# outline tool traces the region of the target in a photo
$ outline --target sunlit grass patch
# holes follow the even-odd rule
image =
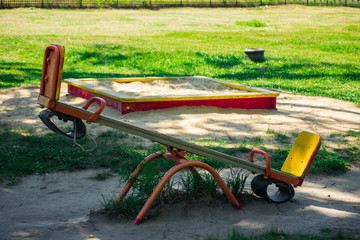
[[[20,86],[25,83],[39,83],[41,72],[44,49],[52,42],[64,44],[66,48],[64,78],[169,76],[200,75],[217,78],[247,85],[272,88],[308,95],[330,97],[360,103],[360,67],[358,57],[360,53],[359,32],[354,22],[359,21],[358,10],[349,8],[314,8],[298,6],[282,7],[255,9],[163,9],[159,11],[137,10],[98,10],[24,9],[2,10],[2,18],[11,20],[0,22],[0,69],[0,88],[16,86]],[[254,63],[245,56],[243,49],[257,47],[265,49],[265,63]],[[48,21],[57,23],[48,28]]]
[[[256,19],[253,19],[249,21],[236,21],[235,24],[238,25],[244,26],[257,27],[257,28],[262,27],[266,27],[267,25],[266,23],[260,20]]]

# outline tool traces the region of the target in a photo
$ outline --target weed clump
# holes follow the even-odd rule
[[[259,28],[262,27],[266,27],[267,25],[266,23],[260,20],[254,19],[253,19],[249,21],[236,21],[235,24],[238,25],[243,26],[247,26]]]
[[[176,180],[170,181],[166,184],[161,193],[151,208],[147,217],[152,217],[159,214],[161,208],[170,204],[182,203],[185,208],[189,208],[192,204],[197,203],[209,205],[219,204],[228,201],[226,197],[221,191],[216,181],[211,174],[197,171],[195,172],[188,170],[185,172],[180,172]],[[102,204],[104,208],[102,212],[112,217],[124,219],[134,218],[144,205],[165,172],[155,170],[150,166],[148,171],[139,175],[138,179],[134,183],[130,193],[123,199],[119,201],[103,199]],[[229,175],[225,181],[232,193],[239,199],[244,191],[245,181],[250,173],[240,170],[230,169]]]

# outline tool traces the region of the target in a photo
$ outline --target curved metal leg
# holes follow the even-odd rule
[[[208,171],[212,175],[219,185],[229,200],[234,206],[240,210],[243,209],[226,185],[220,176],[213,168],[206,164],[202,162],[196,161],[189,161],[187,162],[181,163],[175,166],[168,171],[161,180],[158,184],[149,198],[137,216],[133,223],[135,225],[141,222],[160,193],[165,185],[175,173],[185,168],[192,167],[199,167],[204,169]]]
[[[116,201],[121,201],[126,195],[130,189],[137,178],[137,177],[141,172],[144,168],[146,163],[150,162],[159,157],[163,155],[163,153],[161,152],[156,152],[146,157],[137,167],[131,175],[128,180],[126,184],[116,199]]]
[[[264,175],[258,175],[252,180],[251,185],[251,187],[254,193],[260,197],[261,197],[271,202],[278,203],[282,203],[291,200],[295,194],[295,193],[294,189],[292,185],[284,182],[269,178],[264,178]]]

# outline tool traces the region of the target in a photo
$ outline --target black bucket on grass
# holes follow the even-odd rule
[[[264,55],[265,50],[260,48],[248,48],[244,50],[245,54],[253,61],[256,62],[263,62],[265,60]]]

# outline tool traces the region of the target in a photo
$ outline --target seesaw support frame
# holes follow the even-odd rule
[[[46,48],[45,52],[38,104],[43,107],[48,109],[43,111],[54,111],[59,114],[45,114],[46,117],[41,118],[47,126],[51,125],[50,117],[54,115],[61,116],[70,116],[78,120],[85,120],[89,123],[96,123],[151,140],[167,146],[168,150],[167,153],[155,153],[147,157],[137,168],[133,173],[124,188],[118,196],[117,201],[123,199],[131,187],[133,181],[141,171],[147,162],[151,161],[160,156],[162,156],[179,164],[168,171],[160,182],[135,220],[133,224],[137,224],[142,220],[168,180],[177,172],[185,168],[190,168],[191,171],[196,172],[195,167],[199,167],[204,169],[211,173],[223,191],[230,201],[236,208],[241,209],[240,205],[225,184],[218,173],[211,167],[203,162],[195,161],[190,161],[185,158],[186,153],[196,154],[196,155],[228,163],[235,167],[246,169],[255,174],[256,173],[260,174],[254,184],[259,187],[256,193],[264,198],[268,198],[266,191],[268,185],[274,183],[279,186],[280,193],[287,196],[280,201],[290,200],[294,194],[293,190],[286,191],[286,187],[301,186],[309,167],[306,170],[305,174],[299,177],[285,172],[271,169],[269,160],[267,154],[257,150],[251,153],[250,161],[245,160],[232,156],[170,136],[149,130],[102,115],[101,113],[105,106],[105,101],[99,97],[92,98],[81,108],[59,101],[63,65],[65,50],[62,45],[56,44],[52,44]],[[267,163],[265,167],[252,163],[254,153],[263,154]],[[99,103],[99,108],[94,112],[87,110],[90,105],[95,102]],[[320,146],[319,141],[315,147],[316,153],[310,156],[312,163]],[[73,136],[77,139],[77,134],[63,134],[67,136]],[[261,179],[270,179],[269,181]],[[76,133],[76,125],[74,129]]]

